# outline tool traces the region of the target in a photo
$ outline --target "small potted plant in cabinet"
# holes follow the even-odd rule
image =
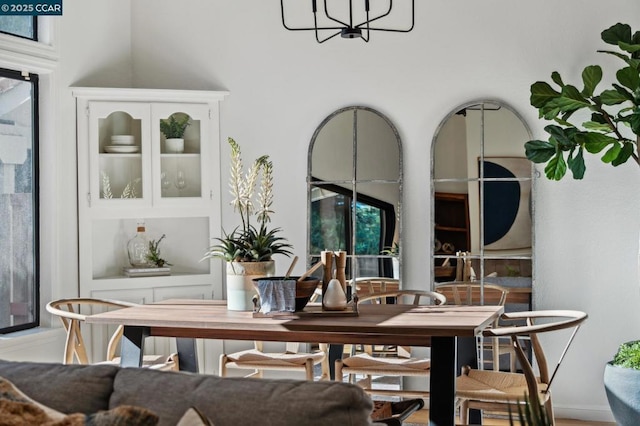
[[[176,118],[175,114],[166,119],[160,120],[160,129],[165,137],[165,151],[171,153],[182,153],[184,150],[184,134],[187,128],[190,124],[190,118],[186,115],[180,118]]]

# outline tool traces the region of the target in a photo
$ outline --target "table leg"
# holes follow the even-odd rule
[[[195,373],[199,372],[197,356],[196,344],[196,340],[192,338],[176,338],[177,349],[178,353],[179,367],[180,371],[186,371]]]
[[[123,336],[121,342],[121,367],[138,367],[142,366],[143,359],[144,345],[145,338],[149,336],[149,327],[133,326],[124,326]]]
[[[453,426],[455,423],[455,388],[456,366],[456,337],[444,336],[442,337],[432,337],[431,342],[431,361],[430,384],[430,393],[429,426]]]
[[[342,358],[344,347],[344,345],[340,344],[330,344],[328,349],[329,365],[330,380],[335,380],[335,361]]]

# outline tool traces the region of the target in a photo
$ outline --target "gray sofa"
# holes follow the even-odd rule
[[[69,414],[78,412],[89,414],[123,405],[143,406],[158,415],[162,426],[175,425],[184,413],[191,407],[195,407],[212,420],[216,426],[269,425],[285,426],[318,425],[369,425],[373,405],[370,398],[357,386],[339,382],[313,382],[298,380],[223,378],[216,376],[133,368],[123,368],[107,365],[71,365],[0,361],[0,377],[5,377],[31,398],[58,411]]]

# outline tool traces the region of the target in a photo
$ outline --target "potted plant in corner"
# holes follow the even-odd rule
[[[168,119],[164,119],[160,120],[160,129],[165,137],[165,151],[171,153],[180,153],[184,151],[184,134],[190,123],[190,119],[188,114],[181,118],[176,118],[175,115],[171,115]]]
[[[271,208],[273,200],[273,166],[267,155],[255,159],[245,176],[243,169],[240,147],[233,138],[227,138],[231,148],[230,192],[233,197],[231,204],[240,216],[241,224],[230,233],[223,232],[223,238],[215,238],[219,243],[209,248],[202,259],[219,258],[226,260],[227,307],[231,310],[252,310],[253,306],[252,298],[255,293],[255,288],[252,280],[255,278],[275,275],[275,263],[271,256],[278,254],[290,256],[292,246],[283,238],[277,235],[282,230],[278,228],[268,229],[267,225],[273,212]],[[254,226],[251,222],[252,215],[256,216],[258,227]],[[255,188],[260,177],[259,193],[255,194]]]
[[[602,154],[601,160],[616,167],[632,158],[639,166],[640,122],[640,31],[633,33],[629,25],[619,23],[601,32],[601,38],[605,43],[616,46],[617,50],[599,50],[623,60],[624,66],[616,71],[616,84],[596,94],[596,87],[602,79],[602,68],[597,65],[586,66],[582,73],[583,87],[580,91],[576,86],[565,83],[558,72],[553,72],[551,78],[558,89],[545,82],[536,82],[531,87],[531,104],[539,110],[540,118],[556,121],[544,128],[549,135],[548,141],[534,140],[525,143],[526,157],[537,163],[546,163],[545,174],[550,179],[561,180],[569,167],[575,179],[582,179],[585,172],[584,154]],[[640,341],[621,345],[613,360],[605,366],[604,380],[608,401],[617,423],[623,426],[636,425],[640,415]],[[590,113],[590,117],[578,125],[570,121],[576,112],[583,110]],[[629,355],[635,358],[635,362],[623,362]]]

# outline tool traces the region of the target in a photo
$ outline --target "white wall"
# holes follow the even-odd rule
[[[232,93],[222,104],[221,137],[233,136],[242,146],[246,159],[268,152],[275,165],[275,226],[282,226],[299,254],[305,253],[306,160],[308,144],[316,126],[333,110],[358,103],[378,109],[396,124],[404,143],[404,281],[410,286],[423,286],[430,239],[430,143],[440,120],[454,107],[471,99],[490,98],[506,101],[524,116],[536,137],[544,138],[543,125],[528,100],[530,84],[559,69],[567,80],[577,80],[584,65],[604,62],[619,65],[595,51],[602,47],[599,31],[621,20],[640,28],[640,3],[635,0],[610,0],[605,6],[598,0],[534,0],[515,2],[508,0],[445,0],[417,1],[416,29],[408,34],[373,34],[370,43],[337,39],[318,46],[311,33],[289,33],[282,28],[277,3],[260,0],[231,1],[191,0],[136,0],[131,3],[131,27],[127,0],[66,0],[61,26],[60,106],[60,133],[58,191],[58,287],[76,285],[75,177],[68,161],[74,154],[73,111],[68,84],[125,85],[131,81],[137,87],[224,89]],[[640,336],[637,258],[640,202],[637,189],[640,170],[631,163],[616,170],[592,160],[584,182],[539,180],[536,199],[536,265],[535,302],[537,308],[577,308],[590,314],[556,380],[554,397],[558,414],[586,418],[611,420],[602,385],[602,370],[620,342]],[[238,222],[228,206],[224,208],[223,225],[228,229]],[[278,269],[286,269],[287,259],[279,259]],[[228,164],[223,162],[221,176],[227,176]],[[554,342],[552,356],[562,349]],[[229,150],[225,144],[222,158],[228,158]]]

